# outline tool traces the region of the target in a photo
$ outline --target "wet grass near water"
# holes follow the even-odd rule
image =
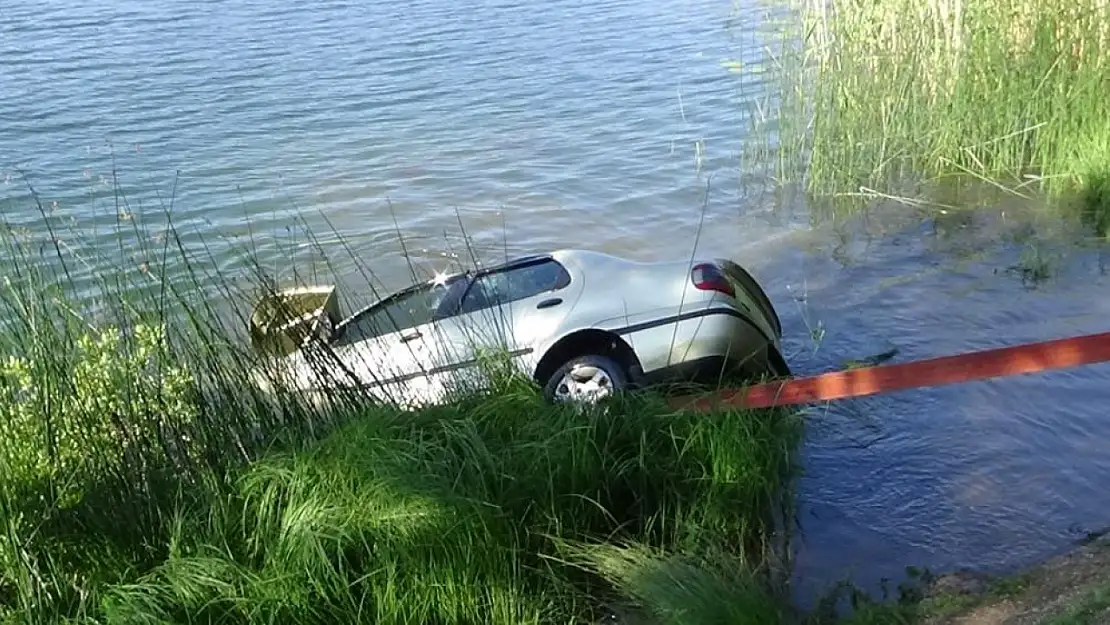
[[[798,416],[786,412],[679,414],[652,395],[628,398],[599,411],[547,405],[531,382],[491,369],[492,386],[446,405],[411,412],[362,400],[320,411],[283,393],[278,379],[276,400],[244,382],[259,360],[242,342],[244,319],[212,301],[212,284],[221,299],[247,304],[277,281],[258,268],[229,276],[207,258],[187,251],[169,219],[160,226],[168,233],[147,271],[124,271],[125,256],[87,265],[79,280],[73,254],[44,213],[49,238],[31,240],[5,232],[0,287],[0,464],[0,621],[11,623],[598,623],[609,606],[626,606],[658,623],[777,623],[790,617],[782,595],[796,450],[803,430]]]

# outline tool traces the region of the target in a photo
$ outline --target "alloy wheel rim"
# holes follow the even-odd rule
[[[614,391],[613,380],[609,373],[603,368],[593,365],[578,364],[564,375],[555,389],[555,399],[562,401],[592,404],[612,395]]]

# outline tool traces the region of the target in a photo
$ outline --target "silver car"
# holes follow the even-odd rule
[[[408,287],[340,320],[332,288],[288,290],[278,295],[289,310],[279,324],[271,302],[267,315],[256,308],[251,330],[258,346],[280,334],[277,371],[294,390],[319,397],[353,389],[376,398],[411,405],[442,402],[459,390],[483,384],[487,370],[480,365],[487,354],[500,354],[541,386],[547,399],[592,402],[626,389],[677,381],[715,381],[724,375],[784,377],[791,373],[781,354],[781,325],[773,306],[756,281],[736,263],[723,259],[644,263],[592,251],[566,249],[519,258],[496,266],[443,276]]]

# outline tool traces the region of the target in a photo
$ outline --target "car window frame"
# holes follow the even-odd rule
[[[332,346],[339,347],[367,340],[375,340],[446,318],[443,311],[457,309],[463,293],[467,292],[474,276],[466,272],[450,276],[444,284],[440,285],[433,279],[409,286],[386,297],[352,315],[336,326],[331,342]],[[363,321],[380,313],[384,309],[397,304],[401,300],[407,297],[425,294],[433,288],[445,288],[447,292],[428,321],[404,326],[391,316],[390,320],[396,328],[378,334],[364,335],[356,341],[346,340],[348,330]]]
[[[476,274],[471,278],[464,292],[453,302],[450,316],[465,315],[477,313],[534,297],[547,293],[557,292],[569,287],[573,281],[573,277],[565,265],[552,257],[541,257],[503,266],[491,268]],[[496,302],[490,303],[482,307],[471,310],[462,310],[467,298],[482,279],[501,274],[509,274],[515,271],[522,271],[544,264],[554,264],[559,270],[561,274],[554,287],[523,296]]]

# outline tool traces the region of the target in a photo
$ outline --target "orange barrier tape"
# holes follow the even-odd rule
[[[984,379],[1034,373],[1110,361],[1110,332],[979,351],[930,359],[832,372],[811,377],[772,381],[741,389],[727,389],[699,397],[681,397],[670,402],[673,407],[684,410],[706,411],[716,407],[762,408],[795,405],[859,397],[907,389],[938,386]]]

